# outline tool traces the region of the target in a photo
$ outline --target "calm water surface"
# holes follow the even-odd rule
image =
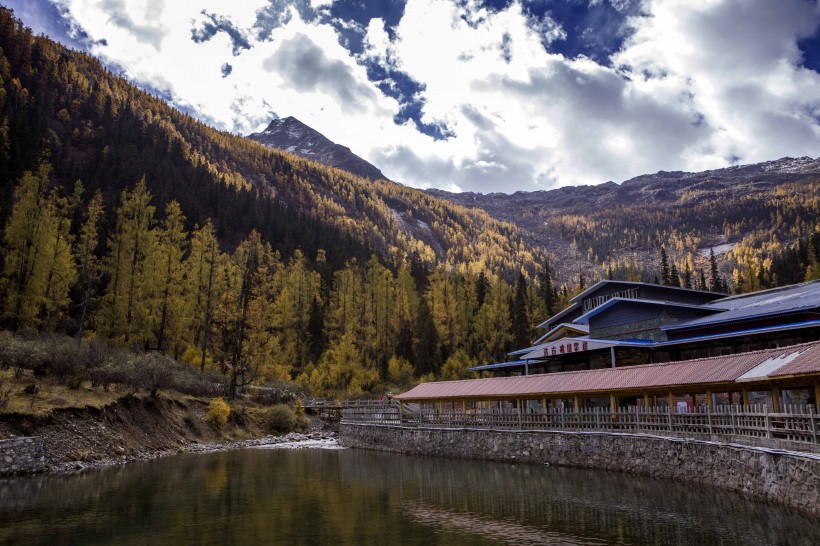
[[[735,494],[665,481],[606,472],[541,466],[425,458],[355,450],[320,450],[249,449],[203,455],[181,455],[139,464],[102,469],[69,476],[44,476],[0,481],[0,544],[47,544],[51,545],[142,544],[183,546],[190,544],[372,544],[376,545],[433,544],[565,544],[570,545],[635,544],[752,545],[757,544],[820,545],[820,522],[779,507],[748,501]]]

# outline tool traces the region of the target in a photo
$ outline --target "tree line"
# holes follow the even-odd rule
[[[160,211],[143,179],[122,192],[113,210],[106,210],[100,190],[89,196],[79,181],[69,193],[52,180],[50,164],[42,163],[37,171],[24,173],[16,187],[3,234],[0,304],[3,325],[11,329],[32,328],[105,338],[149,350],[160,350],[201,370],[216,370],[228,376],[232,391],[250,382],[296,380],[320,392],[359,394],[389,385],[405,385],[419,379],[468,377],[470,366],[504,359],[508,351],[531,343],[534,321],[557,310],[570,292],[554,288],[548,265],[538,286],[521,272],[512,286],[501,273],[474,272],[467,265],[431,267],[415,254],[386,264],[374,253],[366,261],[353,257],[337,268],[331,266],[323,249],[308,257],[299,249],[285,257],[254,229],[230,251],[222,248],[211,220],[187,230],[184,210],[172,199]]]

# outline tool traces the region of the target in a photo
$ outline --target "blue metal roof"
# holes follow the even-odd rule
[[[734,337],[745,335],[781,331],[820,326],[820,320],[812,320],[780,325],[746,329],[724,333],[701,336],[695,336],[688,338],[679,339],[663,342],[654,343],[652,347],[659,347],[687,343],[691,342]]]
[[[675,302],[641,299],[636,299],[615,297],[589,311],[576,319],[576,323],[587,324],[590,318],[610,308],[615,305],[622,303],[642,304],[668,306],[700,310],[705,310],[712,313],[719,312],[719,310],[709,309],[706,305],[690,304]]]
[[[701,341],[728,338],[746,335],[816,327],[820,327],[820,320],[812,320],[780,325],[752,328],[717,334],[713,334],[660,342],[644,339],[631,338],[622,340],[605,340],[619,347],[640,347],[652,349]],[[537,365],[539,359],[521,360],[477,366],[468,369],[472,371],[480,371],[498,369],[502,369],[506,367],[521,367],[528,363]],[[528,348],[527,351],[533,350],[535,348]]]
[[[727,297],[703,305],[701,308],[719,312],[717,314],[684,322],[663,326],[661,330],[673,330],[690,328],[736,321],[741,321],[815,309],[820,309],[820,281],[812,281],[806,283],[741,295]]]
[[[571,302],[580,302],[590,294],[595,292],[602,286],[606,284],[613,284],[626,285],[635,287],[639,287],[643,286],[655,289],[683,292],[694,294],[707,294],[714,297],[717,294],[714,292],[688,288],[668,286],[645,282],[613,280],[605,279],[597,282],[585,290],[570,299]]]

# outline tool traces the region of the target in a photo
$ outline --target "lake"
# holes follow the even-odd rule
[[[283,544],[371,544],[375,545],[492,544],[542,544],[587,545],[609,544],[820,545],[820,522],[787,509],[752,501],[731,493],[711,488],[609,472],[545,466],[429,458],[347,449],[263,449],[178,455],[147,462],[92,470],[72,475],[50,475],[0,480],[0,544],[94,545]]]

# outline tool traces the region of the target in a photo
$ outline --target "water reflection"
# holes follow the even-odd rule
[[[140,464],[98,470],[71,476],[44,476],[0,481],[0,543],[5,544],[235,544],[500,544],[820,544],[819,522],[785,509],[752,502],[737,495],[709,488],[606,472],[539,466],[425,458],[351,450],[262,450],[258,449],[206,455],[183,455]]]

